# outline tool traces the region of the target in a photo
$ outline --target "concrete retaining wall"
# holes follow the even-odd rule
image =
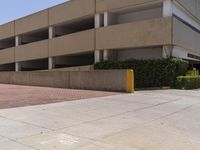
[[[131,71],[123,70],[100,70],[98,71],[47,71],[25,72],[0,72],[0,83],[9,84],[23,85],[38,86],[51,87],[62,88],[81,89],[94,90],[111,91],[132,92],[132,90],[126,88],[128,83],[133,85],[133,78],[132,80],[127,78],[129,72]]]

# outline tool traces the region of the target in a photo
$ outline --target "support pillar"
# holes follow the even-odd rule
[[[22,39],[21,41],[21,36],[16,36],[15,39],[15,45],[16,47],[20,45],[21,45]]]
[[[100,62],[100,50],[95,50],[94,54],[95,52],[95,64]]]
[[[55,38],[55,29],[52,25],[50,28],[49,26],[49,39],[53,39],[54,36]]]
[[[96,29],[101,27],[102,22],[101,15],[102,14],[95,14],[95,27]],[[100,60],[101,51],[99,50],[95,50],[94,55],[94,63],[98,63],[102,60]]]
[[[110,58],[108,58],[109,56],[108,57],[109,53],[109,52],[106,48],[106,50],[103,50],[103,60],[106,61]]]
[[[17,72],[21,71],[21,66],[20,62],[16,62],[15,65],[15,71]]]
[[[48,69],[50,70],[55,68],[55,59],[56,58],[50,57],[48,59]],[[50,28],[49,26],[49,39],[53,39],[54,36],[55,38],[55,29],[52,25]]]
[[[101,26],[101,14],[95,14],[95,28],[100,28]]]
[[[16,36],[15,39],[15,45],[16,47],[20,45],[21,45],[21,43],[22,41],[20,36]],[[15,62],[15,71],[17,72],[21,71],[21,67],[22,69],[20,62]]]
[[[49,57],[48,60],[48,69],[50,70],[55,68],[55,58],[51,57]]]
[[[109,13],[108,12],[104,12],[104,27],[106,27],[110,25],[110,20]],[[107,61],[108,59],[108,53],[109,55],[108,49],[104,49],[103,52],[103,61]]]

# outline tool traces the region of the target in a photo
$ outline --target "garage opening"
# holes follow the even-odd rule
[[[55,68],[63,68],[70,67],[83,66],[90,65],[94,64],[94,53],[92,52],[87,52],[89,53],[73,54],[74,55],[59,56],[54,58],[55,62]]]
[[[21,39],[20,44],[21,45],[27,44],[39,41],[48,39],[49,34],[48,32],[48,28],[43,29],[39,30],[33,32],[27,33],[20,36]]]
[[[20,62],[21,70],[22,71],[30,71],[43,70],[47,70],[48,68],[48,59],[40,59],[38,60],[34,60],[22,62]]]
[[[123,8],[119,10],[115,11],[109,12],[107,18],[108,16],[109,23],[108,21],[108,25],[113,25],[127,23],[138,21],[147,20],[149,19],[160,18],[163,16],[163,12],[162,3],[156,3],[151,5],[145,6],[141,5],[141,6],[131,8],[131,7],[128,9],[123,9]]]
[[[0,71],[15,71],[15,63],[11,63],[7,64],[4,64],[0,65]]]
[[[70,34],[83,31],[86,30],[93,29],[94,27],[94,17],[87,17],[89,18],[85,18],[78,21],[68,22],[64,23],[54,26],[54,35],[52,36],[57,37]]]
[[[15,47],[15,38],[13,37],[5,39],[4,39],[0,41],[0,50],[8,48]]]

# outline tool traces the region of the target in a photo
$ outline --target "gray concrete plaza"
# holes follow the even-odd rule
[[[134,94],[111,95],[111,96],[72,101],[61,102],[57,103],[42,105],[5,109],[0,109],[0,149],[3,150],[200,150],[200,91],[160,90],[155,91],[139,91]]]

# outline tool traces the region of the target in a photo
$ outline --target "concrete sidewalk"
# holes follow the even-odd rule
[[[159,90],[161,91],[143,91],[128,95],[117,95],[105,97],[74,101],[64,102],[42,105],[8,109],[0,109],[0,149],[3,150],[200,150],[200,91]]]

